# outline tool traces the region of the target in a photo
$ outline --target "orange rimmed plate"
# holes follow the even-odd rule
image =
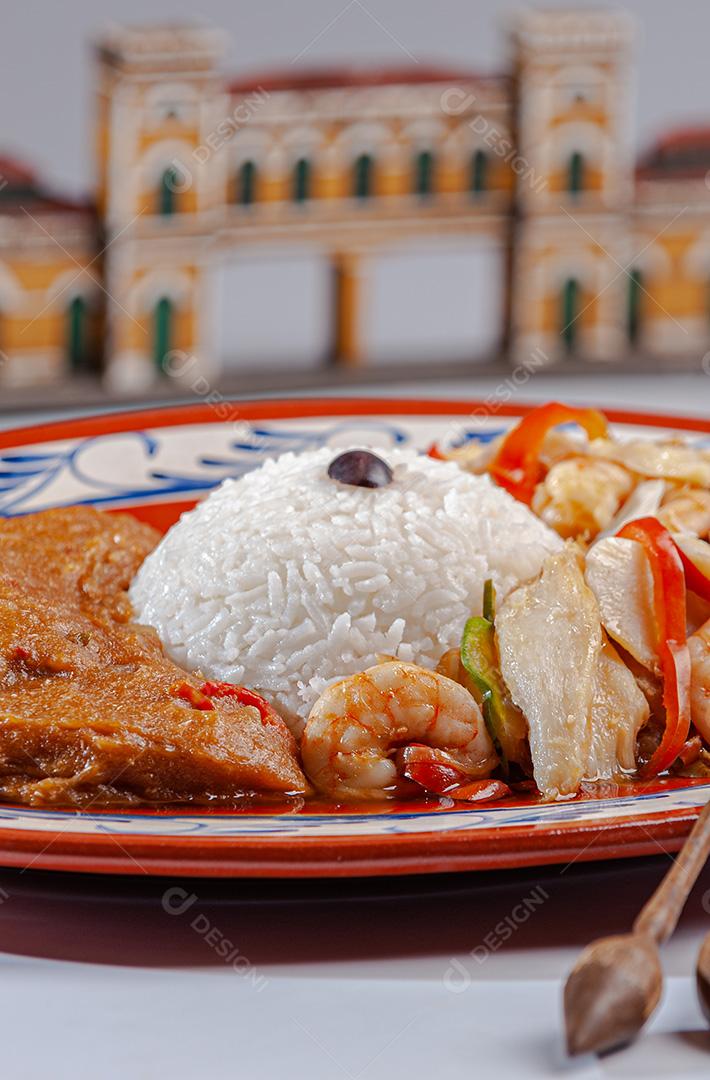
[[[306,808],[298,812],[174,810],[167,811],[69,812],[0,805],[0,865],[92,872],[271,877],[323,877],[402,874],[513,867],[639,855],[677,849],[710,793],[710,784],[673,781],[644,787],[631,795],[597,799],[579,799],[556,805],[534,802],[487,808],[438,808],[421,804],[332,812]],[[527,409],[474,402],[311,399],[190,405],[100,416],[0,433],[0,515],[14,515],[78,503],[131,512],[164,530],[224,478],[238,476],[275,454],[327,444],[335,447],[361,441],[381,446],[406,445],[421,447],[494,437]],[[710,443],[710,423],[694,419],[614,412],[607,414],[622,437],[642,432],[647,438],[682,433],[695,442]]]

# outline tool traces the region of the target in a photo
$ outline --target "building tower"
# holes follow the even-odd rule
[[[210,150],[210,138],[228,110],[218,67],[222,51],[222,34],[200,27],[172,25],[113,29],[98,44],[97,162],[98,166],[97,201],[104,232],[104,277],[107,295],[108,329],[107,373],[110,384],[118,389],[137,389],[170,371],[202,373],[210,367],[210,306],[201,302],[215,222],[223,212],[227,192],[223,158]]]
[[[518,157],[514,165],[517,176],[511,288],[511,342],[513,361],[524,364],[534,356],[552,361],[575,355],[583,359],[615,359],[627,348],[628,296],[633,284],[624,270],[630,257],[630,203],[633,193],[633,162],[630,129],[630,58],[632,27],[626,15],[598,11],[547,11],[521,14],[513,29],[516,122]]]

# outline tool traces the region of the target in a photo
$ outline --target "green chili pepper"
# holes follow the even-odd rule
[[[526,768],[529,756],[527,723],[523,715],[511,700],[500,671],[494,624],[495,594],[491,580],[487,581],[484,591],[483,616],[472,617],[466,622],[460,648],[461,662],[467,677],[466,685],[479,704],[488,730],[500,759],[504,772],[508,774],[510,761]]]

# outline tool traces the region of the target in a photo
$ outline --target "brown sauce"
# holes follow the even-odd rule
[[[0,799],[33,805],[111,806],[116,805],[228,802],[240,799],[245,792],[304,793],[310,789],[299,765],[295,741],[283,723],[265,722],[257,708],[221,697],[209,712],[192,706],[175,688],[187,685],[199,693],[200,679],[186,674],[166,657],[154,630],[132,623],[127,589],[138,567],[160,538],[158,532],[127,515],[107,515],[89,508],[78,507],[0,521]]]

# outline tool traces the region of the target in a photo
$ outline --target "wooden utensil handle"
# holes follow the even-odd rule
[[[667,940],[674,930],[688,896],[710,854],[710,801],[703,809],[670,870],[634,922],[634,932],[649,935],[660,944]]]

